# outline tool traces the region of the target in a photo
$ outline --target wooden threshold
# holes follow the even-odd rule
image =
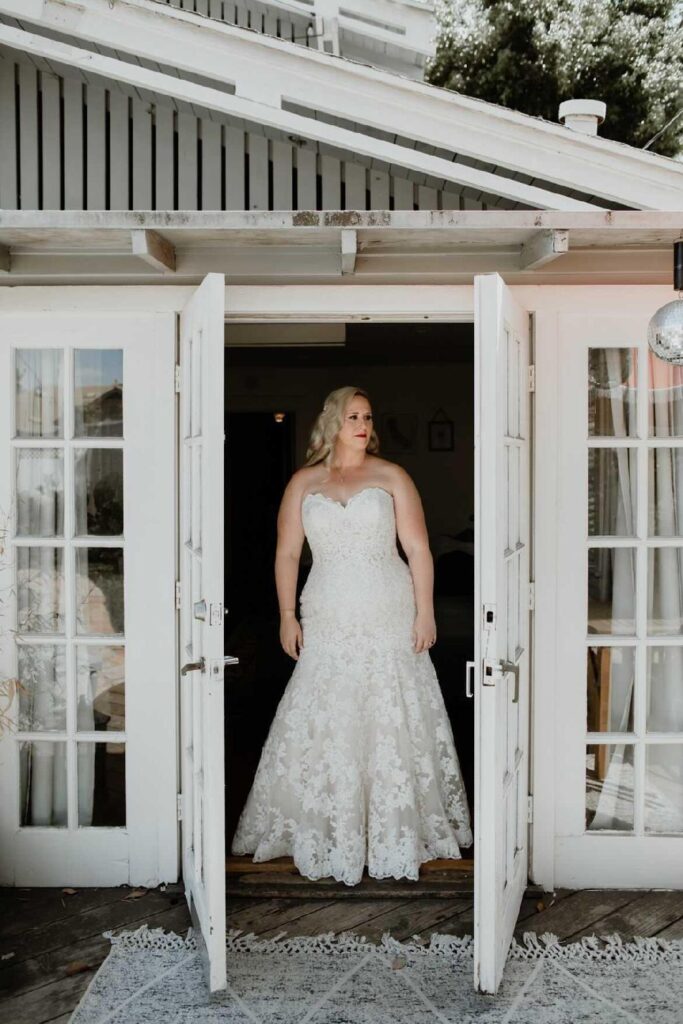
[[[254,862],[250,856],[233,856],[226,857],[226,873],[241,874],[256,872],[286,872],[299,874],[291,857],[276,858],[262,862]],[[420,874],[438,871],[448,871],[462,873],[473,873],[474,862],[472,859],[436,859],[422,863],[420,867]]]
[[[309,899],[370,898],[405,899],[416,898],[461,898],[473,895],[473,860],[432,860],[421,865],[419,880],[385,878],[381,879],[370,878],[365,871],[361,881],[352,886],[331,878],[312,880],[300,875],[290,856],[255,864],[247,857],[228,857],[226,861],[226,891],[229,898],[254,898],[275,899],[282,898]]]

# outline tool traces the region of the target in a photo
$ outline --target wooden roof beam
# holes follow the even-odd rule
[[[341,267],[342,275],[354,274],[355,270],[357,251],[357,232],[352,229],[343,229],[341,232]]]
[[[141,229],[135,229],[131,232],[132,248],[133,254],[139,257],[150,266],[161,273],[176,272],[176,254],[175,247],[166,239],[156,231]]]
[[[535,233],[522,245],[520,255],[520,270],[535,270],[556,259],[569,251],[569,230],[557,229],[552,230],[541,230]]]

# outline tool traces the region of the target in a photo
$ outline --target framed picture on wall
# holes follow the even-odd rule
[[[415,452],[417,444],[417,415],[412,413],[393,413],[386,413],[382,416],[380,441],[382,454],[386,452],[397,454]]]
[[[440,408],[432,419],[428,424],[428,449],[431,451],[452,451],[454,448],[454,432],[453,421],[448,418],[444,410]]]

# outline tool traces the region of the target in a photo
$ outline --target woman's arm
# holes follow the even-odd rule
[[[305,536],[301,519],[300,509],[305,480],[303,475],[298,472],[293,475],[284,491],[277,518],[277,542],[275,560],[275,576],[281,623],[280,634],[281,642],[287,653],[296,658],[296,644],[303,646],[300,628],[296,620],[296,594],[300,557]]]
[[[395,505],[398,537],[406,554],[413,579],[416,603],[415,646],[418,652],[427,648],[436,636],[433,599],[434,568],[421,498],[412,478],[402,467],[397,467],[392,483]]]

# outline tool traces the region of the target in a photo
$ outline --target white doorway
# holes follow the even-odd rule
[[[475,797],[479,825],[478,848],[488,853],[475,868],[478,910],[475,919],[475,985],[490,993],[497,989],[526,879],[528,861],[525,812],[528,789],[529,612],[529,507],[528,448],[530,425],[527,373],[529,337],[525,314],[517,308],[499,277],[491,275],[477,281],[478,305],[476,380],[479,413],[476,452],[478,501],[486,494],[505,510],[494,521],[479,507],[476,519],[491,532],[489,544],[480,546],[477,568],[478,591],[494,609],[494,618],[484,619],[484,608],[476,609],[474,619],[479,636],[473,675],[479,732],[476,736],[479,791]],[[255,290],[247,288],[234,289],[228,300],[228,323],[293,323],[473,321],[473,295],[470,289],[372,287],[335,289],[297,286]],[[481,813],[482,793],[496,800],[494,813]],[[501,397],[508,402],[509,417],[504,421],[496,414]],[[505,897],[492,906],[488,894],[499,893]],[[497,751],[507,750],[510,756],[503,765]],[[516,360],[499,357],[515,351]],[[510,549],[512,531],[516,538]]]

